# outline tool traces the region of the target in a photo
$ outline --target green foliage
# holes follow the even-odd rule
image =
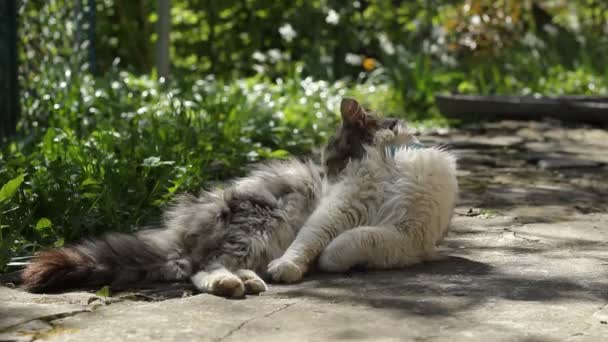
[[[9,181],[0,188],[0,203],[11,198],[17,191],[23,182],[24,180],[24,174],[22,174]]]
[[[95,294],[96,295],[100,297],[111,297],[111,290],[109,286],[103,286],[100,290],[96,291]]]

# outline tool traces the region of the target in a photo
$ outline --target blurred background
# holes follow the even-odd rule
[[[444,128],[455,123],[442,116],[435,103],[435,94],[607,95],[608,75],[604,57],[608,55],[608,1],[598,0],[378,0],[362,1],[312,0],[277,1],[271,0],[81,0],[7,1],[0,4],[0,69],[3,134],[0,161],[0,271],[12,256],[27,255],[45,246],[58,245],[107,230],[131,231],[145,224],[158,221],[160,210],[177,192],[195,192],[218,181],[243,174],[248,164],[266,159],[306,155],[323,142],[338,122],[337,105],[343,95],[353,96],[378,113],[406,118],[419,129]],[[12,85],[11,74],[18,82]]]

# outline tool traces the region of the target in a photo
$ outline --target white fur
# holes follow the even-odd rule
[[[451,153],[438,148],[412,149],[405,147],[398,149],[392,159],[386,154],[384,145],[392,142],[417,141],[409,132],[401,128],[388,140],[386,131],[379,132],[376,147],[369,147],[365,159],[351,162],[344,171],[345,176],[341,181],[329,187],[319,206],[308,219],[294,241],[282,257],[270,263],[268,271],[272,279],[279,282],[294,282],[300,280],[312,262],[318,259],[319,269],[331,272],[343,272],[356,265],[361,265],[371,268],[388,268],[401,267],[436,258],[435,251],[436,246],[446,234],[457,198],[456,159]]]
[[[246,294],[259,294],[266,291],[267,287],[265,283],[254,271],[250,270],[242,269],[232,272],[221,265],[217,264],[205,270],[198,272],[190,278],[192,282],[201,292],[209,293],[221,296],[237,298],[242,297]]]

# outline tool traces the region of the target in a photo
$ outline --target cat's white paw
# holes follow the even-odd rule
[[[211,280],[207,291],[214,295],[233,298],[239,298],[245,296],[245,286],[239,277],[232,274],[219,274]]]
[[[280,258],[272,261],[268,266],[268,273],[273,281],[283,283],[293,283],[301,280],[303,276],[303,273],[300,267],[291,261]]]
[[[246,294],[252,295],[256,295],[261,293],[267,291],[267,286],[263,280],[258,278],[259,279],[251,279],[244,281],[245,290]]]
[[[245,287],[245,293],[249,295],[257,295],[263,292],[267,291],[267,285],[255,272],[250,270],[243,269],[236,272],[235,274],[240,277]]]

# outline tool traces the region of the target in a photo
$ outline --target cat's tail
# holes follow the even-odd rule
[[[73,246],[48,250],[38,253],[34,259],[26,268],[22,274],[23,287],[29,292],[55,292],[68,289],[79,288],[87,288],[104,285],[124,285],[136,283],[142,281],[160,281],[163,276],[162,269],[172,246],[164,231],[158,230],[131,235],[115,233],[107,234],[99,238],[90,239]]]

